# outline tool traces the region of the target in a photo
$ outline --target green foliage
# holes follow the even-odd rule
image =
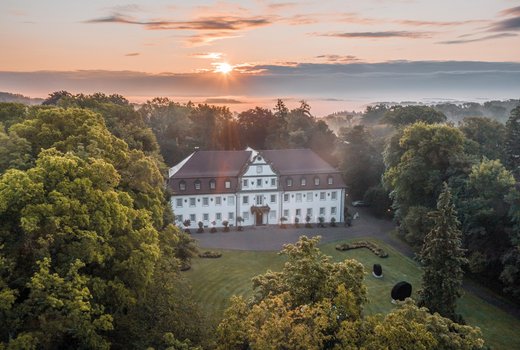
[[[459,124],[459,129],[463,132],[465,136],[473,144],[467,147],[475,148],[476,152],[475,152],[479,159],[483,157],[490,159],[504,159],[504,149],[506,130],[505,126],[501,123],[492,119],[481,117],[467,117]]]
[[[380,152],[373,143],[373,138],[363,125],[358,125],[349,129],[341,128],[338,140],[338,145],[335,152],[337,157],[340,161],[339,168],[343,174],[346,183],[349,188],[349,194],[355,199],[360,199],[370,187],[378,185],[384,168],[383,160]]]
[[[512,172],[517,180],[520,180],[520,105],[511,111],[510,117],[507,121],[506,126],[506,140],[505,144],[506,158],[506,165]]]
[[[424,273],[422,279],[422,288],[420,292],[420,306],[426,306],[432,313],[437,312],[441,315],[456,321],[461,317],[456,314],[456,301],[461,296],[463,273],[463,267],[467,262],[462,245],[462,234],[458,227],[459,225],[455,208],[452,202],[451,194],[448,186],[445,182],[437,204],[437,210],[429,214],[433,220],[433,229],[426,235],[420,255],[420,259],[424,267]]]
[[[401,127],[413,124],[417,122],[421,122],[428,124],[442,123],[447,120],[446,116],[442,113],[429,106],[415,106],[417,105],[403,106],[398,105],[396,106],[392,106],[384,115],[382,122],[393,125],[395,127]]]

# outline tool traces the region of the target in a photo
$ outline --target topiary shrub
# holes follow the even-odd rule
[[[184,232],[189,233],[187,234],[191,234],[191,232],[189,228],[191,225],[191,220],[187,219],[183,221],[183,225],[185,226]]]
[[[295,217],[294,223],[294,227],[299,228],[299,218],[297,217]]]
[[[306,223],[305,226],[307,228],[312,228],[312,225],[310,224],[311,218],[308,214],[305,218]]]
[[[244,221],[243,217],[239,216],[236,218],[237,224],[237,231],[241,231],[243,230],[242,223]]]
[[[318,219],[319,223],[318,222],[318,227],[324,228],[325,226],[324,221],[325,223],[325,219],[324,218],[320,216]]]
[[[197,233],[204,233],[203,223],[204,222],[200,221],[198,223],[198,228]]]
[[[288,228],[287,227],[285,223],[288,219],[285,217],[281,217],[280,220],[280,228],[284,229]]]
[[[229,222],[226,220],[225,219],[222,223],[224,227],[223,230],[223,232],[229,232],[230,230],[228,226],[229,226]]]
[[[330,226],[332,227],[336,227],[337,225],[336,226],[336,221],[335,217],[332,217],[330,221]]]
[[[222,255],[222,253],[214,251],[205,251],[199,254],[200,259],[201,258],[220,258]]]
[[[342,251],[346,251],[352,249],[366,248],[370,250],[377,256],[384,258],[388,257],[388,253],[386,252],[376,244],[372,242],[366,241],[358,241],[358,242],[338,244],[335,248],[337,250]]]

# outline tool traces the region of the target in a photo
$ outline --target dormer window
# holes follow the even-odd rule
[[[181,191],[185,191],[186,189],[186,185],[185,181],[181,181],[179,184],[179,190]]]
[[[230,180],[226,180],[225,183],[225,187],[226,189],[230,189],[231,187],[231,182]]]
[[[196,180],[194,183],[195,190],[200,190],[201,188],[201,184],[200,180]]]
[[[328,184],[328,185],[332,185],[333,183],[333,177],[331,176],[329,176],[327,180]]]
[[[287,187],[291,187],[293,183],[292,178],[288,178],[286,181]]]
[[[215,179],[211,179],[209,183],[209,185],[210,189],[214,190],[216,187],[216,183]]]
[[[306,178],[301,178],[301,182],[300,180],[301,186],[306,186]]]
[[[259,174],[262,173],[263,169],[264,168],[260,165],[259,164],[256,168],[256,172]]]
[[[314,184],[315,186],[319,186],[320,182],[320,181],[319,177],[315,177],[314,180]]]

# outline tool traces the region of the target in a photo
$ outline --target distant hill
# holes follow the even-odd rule
[[[6,92],[0,92],[0,102],[13,102],[25,104],[30,105],[34,105],[41,104],[44,100],[45,99],[39,98],[33,98],[21,95],[22,94],[17,94]]]

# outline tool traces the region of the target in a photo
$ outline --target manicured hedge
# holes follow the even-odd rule
[[[382,258],[384,258],[388,257],[388,253],[386,252],[376,244],[372,242],[366,241],[357,241],[359,242],[346,243],[338,245],[335,248],[340,251],[346,251],[352,249],[366,248],[370,250],[376,255]]]
[[[205,251],[199,254],[200,259],[201,258],[220,258],[222,255],[222,253],[214,251]]]

